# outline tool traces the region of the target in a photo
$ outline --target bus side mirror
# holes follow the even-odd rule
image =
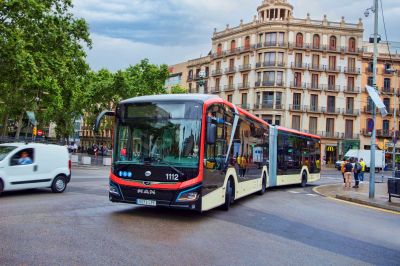
[[[97,116],[94,127],[93,126],[93,130],[95,133],[99,133],[98,132],[101,122],[102,118],[105,116],[115,116],[115,112],[113,111],[104,111],[102,112]]]
[[[216,138],[217,128],[215,124],[211,123],[207,123],[207,144],[211,145],[215,144],[216,140]]]

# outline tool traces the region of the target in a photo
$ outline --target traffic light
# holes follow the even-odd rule
[[[33,133],[32,131],[33,136],[36,136],[37,134],[37,127],[33,127]]]

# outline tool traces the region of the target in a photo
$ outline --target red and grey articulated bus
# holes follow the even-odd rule
[[[196,94],[176,95],[176,94],[137,97],[120,102],[115,111],[106,111],[99,115],[96,122],[95,129],[99,127],[102,117],[106,115],[115,117],[113,156],[110,178],[109,197],[111,201],[150,206],[162,206],[200,211],[206,211],[219,206],[227,210],[234,201],[253,193],[263,194],[268,187],[295,184],[305,185],[320,178],[321,147],[320,137],[269,124],[248,112],[217,96]]]

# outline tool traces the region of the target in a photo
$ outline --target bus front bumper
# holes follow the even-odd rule
[[[193,210],[197,211],[201,211],[201,184],[180,190],[165,190],[146,188],[147,189],[120,185],[110,181],[109,196],[109,200],[113,202],[118,202],[134,204],[155,207],[159,206],[172,208]]]

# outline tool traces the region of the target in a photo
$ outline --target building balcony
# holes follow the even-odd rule
[[[340,86],[338,85],[331,85],[333,84],[329,85],[329,84],[327,85],[323,85],[324,89],[324,91],[328,92],[332,92],[336,93],[340,92]]]
[[[340,139],[342,135],[341,133],[337,132],[331,132],[322,131],[318,132],[318,135],[323,138],[336,139]]]
[[[392,108],[386,107],[386,109],[388,113],[388,115],[393,116],[394,112],[394,108]]]
[[[235,89],[235,85],[233,84],[229,84],[224,86],[224,90],[225,92],[234,91]]]
[[[315,44],[306,44],[306,48],[314,51],[325,51],[326,49],[327,48],[321,45]]]
[[[250,104],[244,103],[241,104],[235,105],[241,108],[246,110],[250,110]]]
[[[316,114],[321,113],[319,114],[323,113],[322,107],[315,106],[311,105],[312,106],[305,106],[305,111],[308,113],[312,113]]]
[[[275,82],[273,81],[262,81],[262,86],[265,87],[274,87],[275,86]]]
[[[318,135],[318,131],[313,129],[309,129],[311,130],[304,130],[304,133],[316,135]]]
[[[379,137],[388,138],[392,138],[393,136],[393,132],[391,130],[379,129],[380,130],[376,130],[376,136]]]
[[[365,136],[371,136],[371,132],[370,132],[366,129],[362,129],[361,132],[362,135]]]
[[[360,115],[360,110],[358,109],[351,109],[345,108],[344,110],[343,108],[343,113],[341,113],[345,116],[352,116],[356,117]]]
[[[385,69],[382,69],[381,74],[387,76],[393,76],[394,74],[394,72],[393,71],[389,71]]]
[[[240,65],[239,67],[239,71],[242,71],[240,72],[245,71],[250,71],[251,69],[251,64],[243,64],[245,65]]]
[[[346,74],[357,75],[361,74],[361,70],[360,68],[350,67],[345,67],[344,69],[344,73]]]
[[[248,82],[244,83],[239,83],[237,86],[238,89],[241,90],[250,89],[250,83]]]
[[[308,64],[308,68],[310,71],[314,71],[323,72],[325,69],[323,65],[314,64],[310,64],[309,66]]]
[[[227,74],[231,74],[236,72],[236,67],[227,67],[229,68],[225,68],[225,72],[223,73]]]
[[[275,108],[274,109],[274,104],[272,103],[263,103],[258,105],[258,109],[263,110],[274,110]]]
[[[394,95],[394,88],[386,87],[382,87],[381,90],[382,93],[390,95]]]
[[[344,86],[343,88],[343,92],[352,94],[356,94],[361,93],[361,88],[359,87],[348,86]]]
[[[324,89],[323,85],[315,84],[311,83],[307,83],[306,86],[307,89],[310,90],[315,91],[319,91],[319,92],[323,91],[323,87]]]
[[[307,49],[308,47],[307,45],[303,43],[299,43],[293,42],[294,43],[289,43],[289,49]]]
[[[308,68],[308,64],[305,64],[297,62],[293,62],[291,63],[291,67],[292,69],[301,70],[307,70]]]
[[[338,53],[342,52],[342,49],[341,48],[337,46],[325,45],[324,48],[325,51],[333,53]]]
[[[304,106],[300,105],[296,105],[290,104],[289,107],[289,111],[294,112],[304,112],[305,109]]]
[[[284,105],[283,104],[279,104],[275,103],[275,110],[284,110]]]
[[[341,50],[346,53],[351,54],[358,54],[363,53],[363,48],[354,48],[350,47],[346,46],[348,47],[341,47]]]
[[[366,106],[364,106],[363,111],[364,113],[368,114],[372,114],[373,110],[372,106],[368,105]],[[378,109],[375,110],[378,112]]]
[[[225,54],[225,52],[219,51],[221,52],[216,52],[211,54],[211,58],[214,59],[222,58]]]
[[[303,90],[306,89],[307,85],[306,83],[292,81],[290,84],[290,88],[293,89]]]
[[[344,133],[340,133],[340,139],[349,139],[358,140],[360,138],[360,134],[354,134],[351,132],[346,132]]]
[[[339,115],[341,114],[341,110],[340,108],[330,107],[321,107],[323,113],[329,115]]]
[[[324,66],[325,72],[336,73],[340,73],[341,71],[341,67],[335,66],[331,66],[327,65],[329,66]]]
[[[211,75],[214,76],[218,76],[222,75],[222,69],[215,69],[217,70],[213,70]]]
[[[255,49],[256,47],[256,45],[250,45],[248,46],[240,47],[236,48],[236,53],[242,53],[249,52]]]
[[[194,81],[195,80],[207,79],[209,77],[209,73],[206,72],[204,77],[201,77],[199,73],[195,75]]]
[[[287,43],[283,42],[279,42],[275,41],[276,42],[266,42],[257,44],[257,48],[265,48],[276,47],[285,48],[287,47]]]
[[[221,87],[219,86],[217,87],[210,87],[210,93],[220,93],[221,91]]]

